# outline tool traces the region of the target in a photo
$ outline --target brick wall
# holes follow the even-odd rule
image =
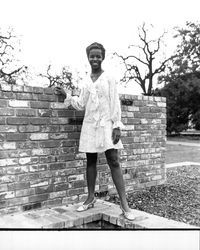
[[[84,113],[73,109],[66,109],[62,101],[58,97],[54,95],[52,89],[26,86],[12,86],[1,83],[0,98],[0,213],[14,212],[38,207],[73,203],[84,199],[87,192],[85,170],[86,165],[85,154],[77,152],[78,144],[82,121]],[[126,127],[122,132],[122,140],[124,147],[120,154],[122,168],[126,185],[127,192],[163,183],[165,179],[165,160],[164,155],[166,140],[165,141],[166,118],[166,105],[165,98],[156,97],[121,95],[122,109],[122,120]],[[96,187],[97,194],[101,195],[108,191],[111,193],[115,191],[104,155],[100,154],[98,160],[98,177]]]

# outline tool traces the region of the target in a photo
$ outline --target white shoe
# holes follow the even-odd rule
[[[121,209],[123,214],[125,218],[131,221],[135,220],[136,218],[136,216],[134,215],[132,210],[127,212],[120,206],[120,210]]]
[[[95,197],[90,203],[86,205],[83,204],[75,210],[78,212],[82,212],[94,207],[94,204],[96,201]]]

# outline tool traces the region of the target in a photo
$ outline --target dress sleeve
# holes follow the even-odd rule
[[[65,103],[66,107],[69,107],[71,105],[77,110],[84,110],[89,96],[89,92],[86,86],[84,86],[81,90],[80,95],[78,96],[71,96],[66,90],[66,99],[64,101],[64,105]]]
[[[120,103],[119,96],[117,88],[117,82],[113,79],[111,79],[110,82],[110,101],[111,115],[111,119],[113,123],[113,129],[119,127],[121,129],[125,128],[124,127],[123,123],[121,121],[121,107]]]

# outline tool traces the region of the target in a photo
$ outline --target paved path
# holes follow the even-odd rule
[[[200,168],[200,163],[187,161],[188,162],[184,162],[170,163],[165,165],[167,169],[168,168],[179,167],[182,166],[180,167],[185,166],[199,166]]]
[[[188,142],[183,142],[185,141],[181,142],[183,141],[173,141],[167,140],[167,144],[174,145],[179,145],[196,147],[200,147],[200,143]]]
[[[97,201],[94,208],[88,210],[83,212],[76,212],[76,208],[81,204],[77,204],[68,206],[64,205],[55,207],[39,209],[37,210],[24,212],[8,215],[0,216],[0,228],[28,228],[35,229],[42,228],[73,229],[91,229],[90,223],[101,221],[107,222],[109,224],[116,225],[122,229],[126,228],[131,229],[146,228],[163,229],[177,228],[175,229],[197,229],[198,227],[190,225],[151,214],[141,211],[132,209],[136,217],[135,221],[129,221],[125,219],[119,207],[112,203],[97,199]],[[93,224],[92,228],[94,229],[97,227]]]

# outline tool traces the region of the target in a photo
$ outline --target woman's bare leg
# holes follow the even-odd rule
[[[97,172],[96,163],[97,165],[97,153],[86,153],[87,161],[86,178],[87,178],[88,196],[84,204],[85,205],[89,204],[93,199],[94,197],[95,187]]]
[[[118,153],[117,149],[110,149],[105,152],[105,153],[108,164],[111,170],[112,178],[118,192],[121,203],[122,208],[127,212],[130,211],[126,198],[125,187],[122,172],[120,167]]]

